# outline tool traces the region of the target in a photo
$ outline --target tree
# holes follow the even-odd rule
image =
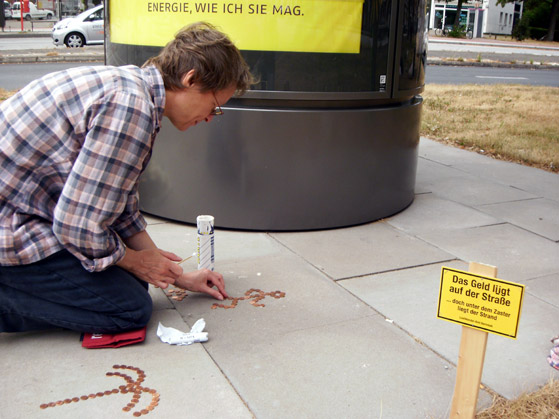
[[[549,41],[553,41],[554,39],[559,12],[559,0],[553,0],[552,4],[552,8],[549,27],[548,30],[547,38],[545,38]]]
[[[527,34],[522,33],[523,36],[530,36],[530,27],[539,26],[538,21],[543,14],[546,20],[549,15],[549,20],[542,25],[547,25],[547,32],[545,39],[552,42],[554,40],[559,14],[559,0],[524,0],[524,10],[523,15],[519,24],[522,28],[522,32],[527,31]],[[505,4],[515,2],[515,0],[497,0],[497,4],[504,6]]]
[[[458,31],[460,26],[460,19],[461,11],[464,0],[458,0],[457,8],[456,12],[456,16],[453,25],[453,31]],[[465,1],[468,2],[468,0]]]

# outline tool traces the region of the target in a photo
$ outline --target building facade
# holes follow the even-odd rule
[[[497,4],[497,0],[490,0],[470,1],[464,0],[459,18],[461,24],[473,31],[474,36],[482,36],[483,34],[500,35],[511,35],[514,25],[521,18],[523,5],[522,1],[507,3],[503,6]],[[457,0],[449,1],[431,0],[430,14],[429,19],[429,28],[431,29],[452,27],[457,17]]]

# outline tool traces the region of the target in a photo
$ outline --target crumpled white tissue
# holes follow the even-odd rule
[[[208,339],[208,333],[203,331],[206,325],[204,319],[199,319],[192,327],[189,333],[182,332],[174,328],[166,327],[159,323],[157,331],[157,335],[162,342],[174,345],[188,345],[199,342],[206,342]]]

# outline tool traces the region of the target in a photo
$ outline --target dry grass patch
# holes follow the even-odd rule
[[[522,163],[559,173],[559,88],[535,86],[513,85],[445,85],[429,84],[422,95],[424,99],[421,134],[426,137],[490,155],[496,158]]]
[[[7,99],[17,92],[17,90],[15,90],[9,91],[2,88],[0,88],[0,102],[1,102]]]
[[[484,410],[476,415],[476,419],[555,419],[559,418],[559,381],[554,380],[550,380],[547,384],[535,392],[521,395],[516,400],[509,400],[502,398],[496,398],[492,406]]]

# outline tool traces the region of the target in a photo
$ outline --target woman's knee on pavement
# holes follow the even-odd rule
[[[120,313],[118,316],[118,322],[115,318],[115,322],[119,325],[122,331],[141,328],[147,325],[152,315],[153,305],[151,298],[148,292],[134,295],[134,301],[131,301],[128,311]]]

